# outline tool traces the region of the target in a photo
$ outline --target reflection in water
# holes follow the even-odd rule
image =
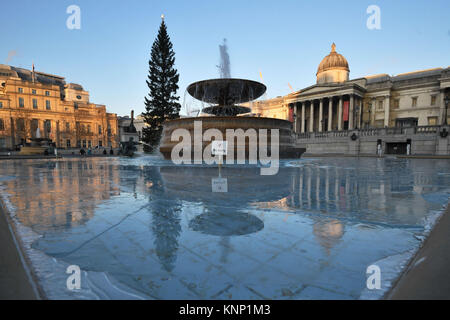
[[[189,225],[193,230],[207,234],[218,236],[235,236],[244,235],[260,231],[264,228],[264,223],[258,218],[250,214],[239,212],[224,212],[218,208],[216,208],[223,212],[210,212],[199,215],[190,221]]]
[[[337,244],[344,234],[344,226],[342,222],[338,220],[334,219],[327,219],[315,222],[313,226],[313,232],[317,240],[320,244],[325,250],[328,256],[332,248]]]
[[[32,160],[24,161],[2,161],[1,168],[7,176],[13,177],[5,183],[10,201],[15,208],[17,217],[24,225],[32,227],[36,231],[64,228],[69,229],[85,223],[94,216],[96,206],[114,196],[119,195],[119,172],[112,163],[97,164],[91,161],[75,161],[69,160],[65,161],[36,163]]]
[[[33,246],[53,256],[63,258],[67,263],[80,265],[83,270],[105,271],[135,289],[159,298],[221,298],[221,292],[244,298],[266,297],[277,298],[288,289],[301,297],[319,298],[323,296],[339,298],[330,294],[338,292],[346,297],[357,297],[364,284],[364,279],[347,280],[364,274],[366,265],[382,258],[408,250],[416,244],[413,232],[420,230],[428,213],[439,208],[447,201],[450,182],[450,164],[446,161],[375,159],[325,159],[309,161],[284,162],[276,176],[260,176],[259,168],[235,166],[222,168],[222,176],[228,180],[228,192],[212,193],[210,180],[217,176],[217,167],[174,166],[167,162],[152,165],[152,159],[136,159],[94,159],[46,161],[0,161],[0,183],[21,223],[44,235]],[[354,272],[347,275],[336,263]],[[304,288],[314,288],[316,296]],[[359,227],[370,224],[370,228]]]
[[[155,237],[154,243],[155,245],[155,250],[161,264],[166,271],[171,272],[175,264],[177,251],[179,246],[178,241],[181,232],[181,228],[179,215],[181,214],[182,208],[180,201],[164,196],[165,191],[163,182],[157,168],[152,167],[145,170],[145,182],[151,186],[150,197],[150,206],[147,208],[152,215],[152,230]]]

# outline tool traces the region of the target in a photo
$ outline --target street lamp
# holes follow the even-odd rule
[[[446,95],[444,99],[445,108],[444,117],[444,125],[447,125],[447,113],[448,105],[450,100],[448,95]]]

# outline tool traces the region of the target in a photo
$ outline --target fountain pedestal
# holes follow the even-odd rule
[[[226,131],[230,129],[236,130],[241,129],[246,132],[250,129],[255,129],[257,136],[257,154],[259,155],[261,129],[266,129],[268,134],[267,147],[269,154],[273,143],[278,143],[279,158],[298,158],[305,152],[304,148],[295,147],[295,142],[292,133],[292,123],[285,120],[269,118],[237,116],[252,111],[249,107],[238,104],[254,100],[263,95],[266,90],[265,85],[254,81],[242,79],[229,79],[223,78],[200,81],[190,85],[187,90],[192,97],[213,105],[203,108],[202,112],[214,115],[212,116],[182,118],[168,121],[164,123],[160,149],[165,159],[171,159],[171,151],[180,141],[171,141],[172,133],[177,129],[185,129],[189,131],[191,138],[191,151],[193,160],[194,145],[194,137],[199,137],[194,132],[195,121],[200,121],[202,127],[201,138],[207,129],[217,129],[222,133],[223,139],[229,141]],[[229,149],[226,158],[234,152],[234,160],[240,152],[244,152],[246,160],[248,159],[249,151],[249,138],[235,140],[233,149]],[[279,130],[279,141],[271,141],[271,132],[274,128]],[[204,150],[212,141],[195,141],[202,144],[202,155]]]

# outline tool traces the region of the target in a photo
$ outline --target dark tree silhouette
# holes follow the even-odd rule
[[[149,61],[149,73],[147,83],[149,90],[148,97],[145,97],[145,106],[146,110],[143,114],[145,121],[149,126],[143,129],[143,140],[149,145],[145,147],[145,151],[150,152],[154,151],[158,145],[161,138],[164,121],[179,118],[179,113],[181,106],[178,102],[179,98],[176,94],[178,88],[179,75],[174,67],[175,61],[175,54],[172,48],[172,44],[168,35],[166,25],[163,18],[161,23],[158,35],[153,44],[151,52],[151,57]]]

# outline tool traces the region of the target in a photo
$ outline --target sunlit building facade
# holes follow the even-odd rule
[[[320,62],[316,75],[316,84],[284,96],[254,103],[252,112],[258,116],[291,120],[297,133],[337,131],[371,128],[382,128],[418,126],[439,126],[450,122],[450,119],[445,101],[450,95],[450,67],[444,68],[437,68],[411,72],[393,76],[382,74],[353,79],[349,78],[350,69],[346,58],[336,51],[336,47],[333,43],[330,53]]]
[[[94,104],[89,101],[89,92],[83,89],[82,85],[71,83],[66,83],[64,77],[38,72],[33,69],[29,70],[6,65],[0,65],[0,149],[11,150],[30,142],[30,138],[35,138],[39,127],[41,137],[49,138],[59,148],[69,149],[82,147],[86,148],[98,146],[117,148],[119,140],[117,115],[113,113],[108,113],[105,105]]]

